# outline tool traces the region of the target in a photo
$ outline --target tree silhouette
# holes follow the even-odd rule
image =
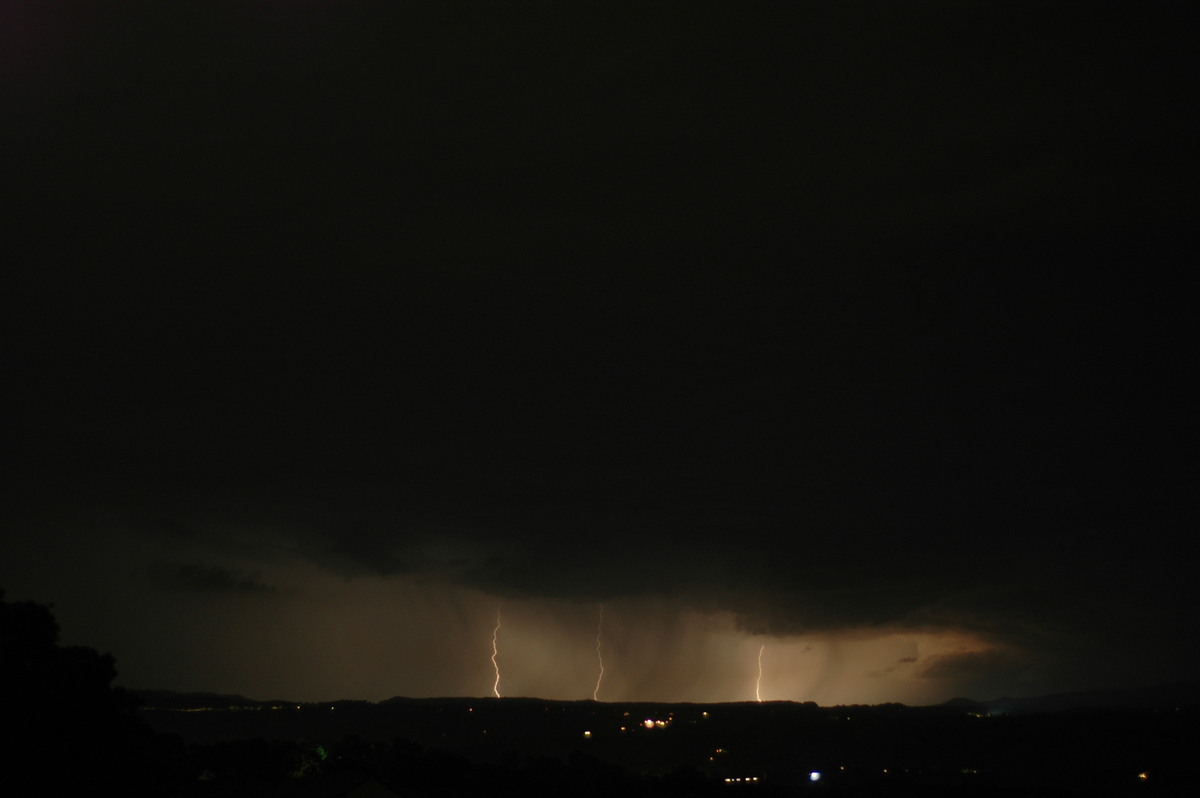
[[[50,606],[29,602],[7,602],[0,588],[0,794],[23,794],[30,790],[53,793],[72,788],[118,788],[125,794],[151,794],[163,776],[157,764],[162,757],[151,755],[157,744],[152,733],[133,716],[134,700],[124,691],[111,685],[117,673],[113,657],[85,647],[59,645],[59,627]]]

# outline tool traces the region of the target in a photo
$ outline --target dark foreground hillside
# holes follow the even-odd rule
[[[827,708],[784,702],[724,704],[617,704],[521,699],[394,699],[380,703],[293,704],[217,701],[207,709],[194,696],[190,707],[144,707],[140,714],[159,733],[175,735],[187,745],[190,773],[181,795],[310,794],[307,789],[380,789],[403,795],[451,795],[513,790],[528,795],[730,795],[742,790],[757,795],[1012,795],[1157,795],[1182,793],[1188,778],[1186,768],[1199,737],[1200,715],[1193,709],[1089,709],[1019,715],[990,715],[973,705],[913,708],[896,705]]]

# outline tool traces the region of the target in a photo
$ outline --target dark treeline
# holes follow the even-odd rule
[[[0,589],[0,795],[92,793],[107,788],[123,795],[162,795],[172,789],[184,756],[179,740],[153,733],[135,714],[136,697],[111,685],[117,673],[114,658],[89,648],[59,645],[59,627],[50,607],[32,602],[6,602]]]

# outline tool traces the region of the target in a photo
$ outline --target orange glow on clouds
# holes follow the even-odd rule
[[[582,701],[595,696],[597,673],[597,611],[595,602],[499,597],[433,577],[340,577],[296,559],[249,562],[235,556],[212,564],[249,573],[273,588],[270,592],[164,591],[149,605],[135,589],[106,591],[103,608],[72,598],[81,583],[69,568],[59,569],[63,584],[41,585],[41,594],[54,601],[66,643],[94,646],[117,656],[120,684],[131,687],[205,691],[308,701],[493,695],[496,673],[491,658],[497,603],[504,603],[504,623],[500,643],[505,695]],[[676,600],[641,598],[606,599],[603,624],[603,701],[755,701],[791,700],[833,704],[899,702],[913,704],[936,703],[966,692],[948,677],[922,675],[938,657],[988,654],[995,647],[983,637],[956,630],[848,630],[789,636],[752,635],[739,628],[734,613],[697,611]],[[155,559],[174,556],[165,543],[162,550],[130,546],[124,565],[131,587]],[[90,631],[86,640],[74,635],[82,621]]]

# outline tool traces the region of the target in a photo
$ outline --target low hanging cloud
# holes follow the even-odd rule
[[[278,592],[278,587],[264,582],[259,573],[248,573],[235,569],[228,569],[220,566],[204,565],[193,563],[176,563],[157,561],[151,565],[150,574],[153,581],[165,589],[202,592],[215,592],[245,594],[268,594]]]
[[[956,683],[969,683],[985,678],[995,678],[997,673],[1006,673],[1019,676],[1030,671],[1034,664],[1028,656],[1007,648],[993,648],[989,649],[948,653],[933,657],[917,672],[921,678]]]

